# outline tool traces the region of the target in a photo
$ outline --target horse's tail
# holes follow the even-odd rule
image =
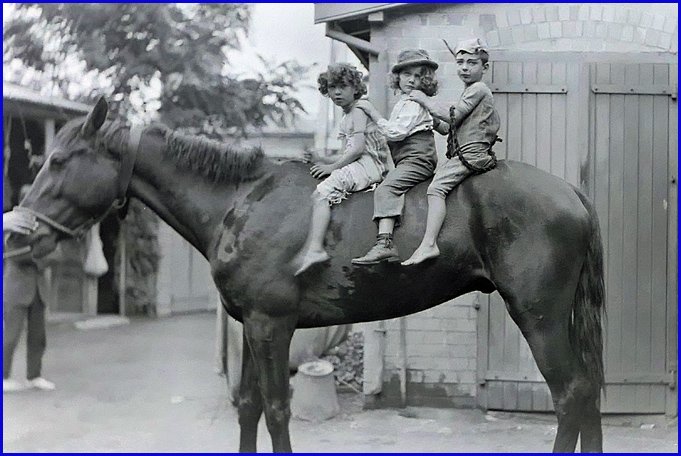
[[[583,263],[573,304],[572,316],[569,327],[569,331],[572,343],[589,377],[598,382],[599,387],[604,388],[603,336],[602,321],[605,316],[605,289],[604,282],[603,249],[598,217],[592,203],[580,190],[575,188],[577,194],[589,214],[589,240],[585,258]]]

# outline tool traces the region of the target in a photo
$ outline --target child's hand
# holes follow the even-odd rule
[[[414,101],[427,108],[428,99],[427,95],[423,92],[419,90],[412,90],[409,94],[407,98],[409,100]]]
[[[326,176],[330,175],[333,170],[335,169],[333,165],[325,164],[319,164],[311,166],[310,173],[314,178],[319,179]]]
[[[9,231],[24,235],[28,235],[37,229],[38,223],[34,215],[23,212],[12,211],[3,213],[3,232]]]
[[[355,107],[363,111],[366,115],[374,120],[377,114],[376,109],[368,100],[364,99],[360,99],[355,103],[354,107]]]
[[[304,161],[309,163],[311,162],[315,162],[319,161],[320,156],[317,150],[314,148],[307,146],[304,148],[303,157]]]

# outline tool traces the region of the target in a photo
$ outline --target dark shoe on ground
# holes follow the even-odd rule
[[[379,237],[376,243],[367,254],[361,257],[352,259],[352,264],[359,265],[370,265],[377,264],[384,261],[393,262],[399,262],[400,260],[399,253],[392,240],[392,236],[388,237],[379,235]]]

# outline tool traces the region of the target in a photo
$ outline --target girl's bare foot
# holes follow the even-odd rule
[[[294,275],[297,276],[306,270],[311,266],[316,263],[327,261],[330,257],[327,252],[323,250],[319,251],[312,251],[308,250],[303,257],[299,260],[295,262],[298,267]]]
[[[426,246],[420,245],[410,258],[400,264],[405,266],[417,264],[429,259],[437,257],[440,253],[439,249],[437,245],[431,246]]]

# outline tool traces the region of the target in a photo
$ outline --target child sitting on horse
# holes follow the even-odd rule
[[[450,129],[447,144],[447,159],[439,163],[432,182],[427,189],[428,211],[425,233],[422,242],[410,258],[401,264],[406,265],[413,265],[438,256],[440,252],[437,243],[437,239],[446,215],[446,197],[454,188],[470,175],[483,173],[497,165],[492,149],[500,126],[500,120],[494,105],[492,92],[481,79],[488,69],[489,53],[479,38],[460,42],[453,51],[445,41],[448,49],[455,57],[458,77],[464,82],[464,90],[459,101],[448,109],[437,106],[423,92],[411,91],[409,98],[427,109],[433,116],[449,123]]]
[[[367,93],[367,87],[362,78],[362,73],[353,66],[345,63],[331,65],[318,78],[318,88],[322,95],[327,96],[338,106],[342,108],[343,114],[340,125],[341,155],[335,160],[316,155],[312,157],[315,164],[311,167],[310,174],[316,178],[328,177],[318,185],[312,196],[313,208],[309,233],[305,244],[294,260],[295,275],[298,275],[314,264],[328,260],[329,256],[324,247],[323,243],[330,220],[332,206],[339,203],[351,193],[363,190],[382,180],[387,169],[389,150],[386,140],[379,131],[375,122],[371,121],[363,111],[356,108],[357,101]]]
[[[420,104],[409,98],[409,94],[416,89],[427,96],[436,95],[438,83],[435,74],[438,64],[431,59],[425,50],[414,49],[400,51],[397,62],[391,69],[391,86],[400,96],[391,113],[390,120],[383,119],[378,111],[368,103],[360,102],[357,106],[366,111],[370,118],[375,121],[388,140],[395,166],[386,176],[374,193],[374,211],[373,218],[378,224],[377,243],[362,257],[353,259],[352,264],[365,265],[376,264],[383,261],[395,262],[399,260],[399,254],[393,242],[393,231],[402,213],[404,205],[404,194],[411,188],[432,176],[437,163],[437,157],[433,132],[434,120],[430,113]],[[436,120],[437,130],[446,135],[446,124]]]

